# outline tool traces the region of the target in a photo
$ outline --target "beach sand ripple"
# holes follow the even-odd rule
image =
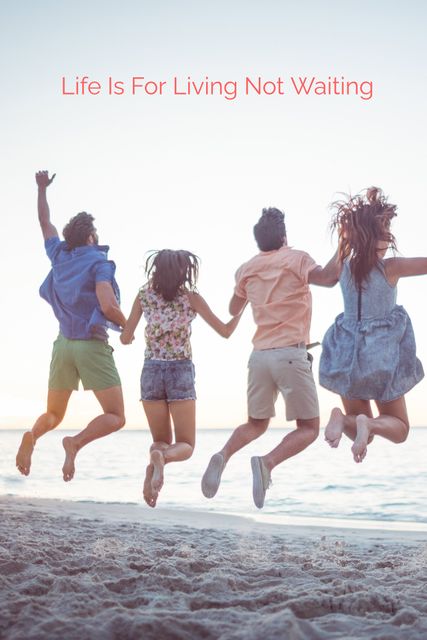
[[[122,505],[101,505],[29,500],[2,496],[0,500],[0,638],[7,640],[33,640],[62,638],[66,640],[197,640],[331,640],[335,639],[418,640],[427,638],[427,605],[425,595],[427,576],[427,542],[425,534],[382,534],[376,531],[361,531],[300,527],[262,528],[251,522],[241,526],[219,515],[215,526],[203,526],[199,515],[188,514],[189,527],[182,524],[183,512],[176,525],[172,525],[173,514],[156,523],[146,509],[134,508],[126,514]]]

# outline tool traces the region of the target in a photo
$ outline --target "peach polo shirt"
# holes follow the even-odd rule
[[[308,343],[311,319],[312,301],[308,281],[309,273],[319,265],[305,252],[285,246],[279,249],[267,252],[261,252],[240,267],[236,273],[236,281],[235,294],[251,303],[254,320],[257,326],[253,341],[255,350],[285,347],[302,342]]]

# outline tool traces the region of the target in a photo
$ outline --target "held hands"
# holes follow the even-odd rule
[[[36,182],[39,188],[47,188],[53,181],[56,175],[57,174],[53,174],[51,178],[49,178],[47,170],[41,170],[43,171],[38,171],[35,175]]]
[[[135,336],[133,335],[130,337],[123,329],[123,331],[120,336],[120,340],[123,345],[127,345],[132,344],[132,343],[135,339]]]

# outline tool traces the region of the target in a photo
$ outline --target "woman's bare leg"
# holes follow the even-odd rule
[[[193,453],[195,441],[195,400],[183,400],[168,403],[164,401],[144,401],[143,405],[153,438],[153,443],[150,449],[150,467],[147,472],[151,477],[152,494],[157,496],[164,482],[164,464],[188,459]],[[172,441],[171,417],[173,422],[175,434],[175,444]]]
[[[168,402],[162,400],[157,401],[143,401],[143,407],[146,415],[150,430],[153,439],[153,443],[150,448],[150,464],[147,466],[143,489],[143,494],[145,502],[151,507],[155,507],[157,502],[158,494],[163,484],[163,470],[164,464],[163,451],[172,444],[172,434],[171,419]]]
[[[375,435],[383,437],[395,443],[400,443],[406,440],[409,430],[409,422],[406,407],[405,398],[402,397],[391,402],[385,403],[376,402],[377,407],[380,415],[375,418],[372,417],[372,413],[368,414],[362,411],[356,415],[355,423],[356,427],[356,432],[352,451],[355,462],[362,462],[367,452],[367,446],[372,440]],[[357,407],[352,406],[353,410]]]
[[[191,457],[193,453],[195,444],[195,400],[182,400],[178,401],[170,402],[170,410],[173,422],[175,435],[175,444],[170,445],[164,452],[165,463],[185,460]]]
[[[356,415],[363,414],[372,417],[370,402],[366,400],[351,400],[341,397],[345,412],[344,414],[339,407],[335,407],[332,411],[329,420],[325,428],[325,439],[332,448],[337,448],[344,432],[348,437],[354,441],[356,437]]]
[[[154,442],[151,448],[150,460],[153,465],[153,473],[151,482],[154,493],[158,493],[163,485],[164,479],[164,465],[168,463],[182,461],[188,459],[193,453],[195,441],[195,400],[183,400],[169,403],[169,411],[173,421],[175,436],[175,443],[162,441]]]

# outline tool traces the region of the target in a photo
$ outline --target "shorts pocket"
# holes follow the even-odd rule
[[[112,355],[114,351],[114,348],[110,345],[107,343],[103,343],[103,348],[108,354]]]
[[[166,398],[161,368],[151,363],[145,363],[142,370],[140,380],[141,400],[162,400]]]
[[[175,400],[191,399],[195,398],[195,369],[192,362],[171,363],[168,367],[166,379],[167,398],[172,401]]]

